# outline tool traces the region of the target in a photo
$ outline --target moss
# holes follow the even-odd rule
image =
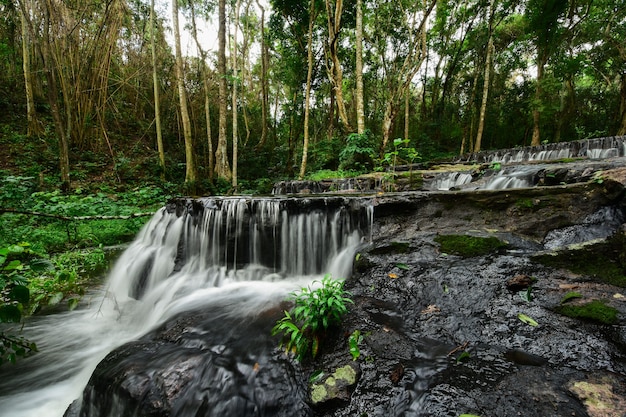
[[[583,297],[582,294],[572,291],[565,294],[560,303],[563,304],[574,299],[581,298]]]
[[[575,273],[587,276],[593,280],[606,283],[620,287],[626,287],[626,260],[624,257],[625,246],[623,237],[620,235],[607,242],[603,242],[591,245],[587,245],[555,253],[545,254],[535,257],[533,259],[548,267],[561,268],[567,269]]]
[[[493,236],[487,237],[480,237],[465,235],[438,235],[435,239],[436,242],[440,244],[442,252],[455,254],[465,257],[471,257],[483,255],[494,252],[506,247],[506,243]]]
[[[324,400],[327,396],[327,392],[326,387],[322,384],[317,384],[313,386],[311,393],[311,399],[313,403],[318,403]]]
[[[524,198],[524,199],[517,200],[515,204],[518,208],[525,209],[531,209],[535,207],[535,204],[533,200],[528,198]]]
[[[595,300],[588,303],[579,305],[562,305],[556,308],[557,312],[568,317],[591,321],[603,324],[615,324],[618,320],[618,310],[612,307],[607,305],[602,301],[598,300]]]
[[[343,380],[348,385],[353,385],[356,381],[356,371],[349,365],[345,366],[337,369],[334,375],[336,379]]]

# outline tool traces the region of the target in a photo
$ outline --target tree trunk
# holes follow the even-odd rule
[[[534,101],[532,113],[533,121],[533,130],[531,142],[531,146],[538,146],[541,144],[540,135],[540,106],[542,95],[542,88],[541,84],[543,79],[544,69],[546,61],[547,60],[542,52],[539,52],[538,55],[536,84]]]
[[[27,108],[27,136],[39,136],[42,132],[37,116],[34,100],[33,88],[31,70],[30,39],[27,19],[21,8],[20,11],[20,16],[22,36],[22,45],[23,67]]]
[[[219,0],[219,18],[218,41],[219,46],[218,55],[219,100],[219,128],[218,144],[216,152],[216,156],[215,171],[218,177],[224,178],[225,180],[230,181],[232,176],[228,160],[227,147],[227,132],[226,128],[227,122],[227,92],[226,79],[227,75],[226,68],[226,0]]]
[[[162,134],[160,111],[160,99],[157,69],[156,44],[155,27],[155,0],[151,0],[150,23],[152,67],[153,83],[154,105],[156,129],[157,145],[159,155],[159,159],[161,167],[161,178],[165,179],[165,155]]]
[[[410,101],[410,91],[408,88],[405,94],[405,98],[404,129],[404,139],[409,139],[409,126],[410,128],[409,119],[410,113],[409,109]]]
[[[204,108],[207,138],[208,156],[208,172],[209,180],[213,179],[214,162],[213,147],[211,132],[210,107],[209,80],[208,72],[206,62],[206,53],[203,49],[199,41],[195,16],[195,11],[194,2],[190,0],[189,5],[191,14],[192,28],[192,34],[201,58],[201,68],[204,99]]]
[[[262,94],[261,107],[262,112],[261,137],[258,146],[260,147],[264,145],[267,139],[268,112],[269,106],[267,79],[268,80],[267,74],[268,70],[268,55],[265,30],[264,19],[265,10],[259,0],[257,0],[257,4],[261,11],[261,67],[261,96]]]
[[[356,63],[355,73],[356,79],[356,107],[357,129],[357,133],[361,135],[365,132],[364,100],[363,71],[362,52],[363,30],[363,7],[362,0],[356,0],[356,37],[355,41]]]
[[[44,10],[43,41],[40,45],[43,64],[48,86],[48,101],[53,119],[59,148],[59,164],[60,170],[61,188],[67,192],[70,188],[69,144],[69,132],[65,125],[59,106],[57,79],[58,75],[53,65],[52,51],[51,50],[52,46],[50,36],[51,26],[50,11],[53,6],[47,0]],[[24,13],[26,16],[26,9]]]
[[[626,135],[626,74],[622,74],[621,77],[620,100],[620,118],[621,122],[616,135]]]
[[[307,77],[305,91],[304,113],[303,136],[303,145],[302,158],[299,176],[299,180],[303,180],[306,170],[309,141],[309,124],[310,102],[311,83],[313,68],[313,50],[312,46],[313,30],[313,24],[315,19],[314,0],[310,0],[308,33],[307,48],[307,61],[308,65],[307,70]]]
[[[174,30],[174,34],[176,61],[176,73],[182,122],[183,126],[186,160],[186,168],[185,183],[195,183],[196,179],[196,175],[191,125],[187,104],[187,97],[184,82],[184,76],[179,27],[178,5],[176,0],[172,0],[172,15]]]
[[[492,56],[493,50],[493,26],[494,0],[491,0],[489,7],[489,34],[485,60],[483,90],[481,106],[479,116],[479,120],[475,144],[474,148],[474,152],[480,152],[482,143],[482,137],[484,128],[486,111],[488,98]]]
[[[349,122],[344,100],[343,95],[343,74],[340,61],[338,55],[339,33],[341,29],[341,17],[343,9],[343,0],[336,0],[333,14],[331,10],[331,0],[325,0],[326,7],[329,33],[328,44],[328,51],[330,62],[330,68],[328,72],[329,77],[335,98],[339,117],[346,132],[352,132],[353,130]]]
[[[231,96],[232,95],[232,143],[233,148],[232,157],[232,187],[236,193],[237,187],[237,171],[238,165],[237,161],[238,155],[238,113],[237,90],[239,81],[238,78],[238,61],[237,57],[238,53],[237,49],[238,45],[237,45],[240,5],[240,0],[237,0],[235,6],[233,24],[234,28],[232,52],[232,66],[233,80]]]

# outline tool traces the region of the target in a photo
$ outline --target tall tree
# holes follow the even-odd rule
[[[33,89],[33,83],[30,44],[31,46],[27,17],[21,8],[19,13],[21,25],[22,41],[23,72],[27,106],[27,135],[32,136],[39,135],[41,132],[41,128],[37,117]],[[30,10],[30,6],[26,8]]]
[[[535,63],[537,70],[536,75],[535,94],[532,112],[533,124],[533,131],[531,143],[532,146],[540,145],[540,126],[541,106],[545,68],[549,58],[554,51],[558,46],[560,31],[560,25],[559,20],[567,9],[568,0],[528,0],[526,11],[526,15],[529,23],[529,28],[535,44],[536,52],[536,59]]]
[[[176,61],[176,74],[179,98],[180,111],[183,127],[186,161],[186,166],[185,183],[196,183],[196,171],[194,159],[193,141],[191,125],[187,103],[187,96],[184,78],[184,70],[181,46],[179,26],[178,0],[172,0],[172,18],[174,29],[174,37]]]
[[[310,0],[309,15],[308,37],[307,42],[307,77],[305,91],[304,114],[304,134],[301,166],[298,179],[303,180],[306,170],[308,156],[309,140],[309,128],[310,106],[311,85],[313,70],[313,62],[314,58],[313,53],[313,28],[316,17],[315,8],[315,0]]]
[[[204,112],[206,128],[208,155],[208,171],[209,179],[212,181],[215,161],[212,138],[210,108],[209,77],[209,73],[207,63],[207,53],[203,48],[199,40],[196,19],[195,5],[193,1],[189,1],[189,8],[191,13],[192,33],[200,58],[203,91],[204,95]]]
[[[156,37],[155,6],[155,1],[151,0],[150,17],[151,56],[152,60],[153,89],[155,118],[157,142],[157,147],[159,155],[159,159],[161,168],[161,176],[163,180],[165,176],[165,154],[163,142],[161,122],[160,107],[159,80],[157,70]]]
[[[482,143],[482,138],[485,122],[485,118],[489,91],[489,87],[491,68],[492,57],[494,45],[493,39],[494,21],[494,12],[496,0],[489,0],[488,35],[488,42],[486,47],[483,82],[482,99],[479,115],[478,128],[474,148],[474,152],[480,152]]]
[[[356,19],[355,42],[355,51],[356,57],[355,61],[356,95],[356,107],[357,129],[357,134],[363,134],[365,130],[364,93],[363,78],[363,53],[362,49],[363,39],[363,0],[356,0]]]
[[[217,176],[229,181],[233,178],[228,160],[227,141],[227,90],[226,79],[227,75],[226,62],[226,0],[219,0],[218,8],[219,12],[218,43],[218,66],[219,88],[219,112],[218,143],[216,153],[215,171]]]
[[[382,4],[376,15],[376,26],[377,32],[375,42],[376,53],[383,64],[385,77],[385,106],[382,123],[382,139],[381,151],[385,149],[389,141],[392,129],[392,123],[400,107],[401,101],[426,57],[426,45],[423,31],[427,30],[426,23],[438,0],[425,0],[424,4],[416,3],[409,1],[398,4]],[[387,32],[394,36],[386,36]]]
[[[342,27],[341,22],[343,11],[343,0],[329,0],[325,0],[328,28],[327,55],[328,76],[332,86],[332,90],[335,100],[339,117],[345,131],[352,132],[353,130],[349,120],[343,95],[343,72],[339,55],[339,37]]]
[[[239,19],[241,0],[236,0],[233,15],[233,29],[234,31],[232,41],[232,72],[233,76],[231,96],[232,102],[232,139],[233,143],[232,162],[232,186],[235,191],[237,190],[237,174],[238,164],[237,160],[238,156],[238,91],[237,87],[239,82],[238,77],[238,33]]]

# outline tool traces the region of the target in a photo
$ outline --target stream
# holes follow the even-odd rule
[[[233,328],[223,325],[226,321],[250,316],[279,304],[293,291],[320,279],[327,272],[336,277],[349,277],[354,251],[370,227],[372,208],[366,205],[347,207],[340,204],[323,210],[304,207],[294,214],[284,209],[285,199],[263,199],[226,198],[204,200],[192,204],[160,209],[116,263],[103,287],[85,297],[85,305],[74,311],[29,319],[24,326],[23,336],[37,343],[40,352],[11,366],[0,367],[0,415],[8,417],[61,417],[74,400],[79,399],[95,367],[107,354],[125,343],[136,340],[173,317],[189,311],[215,311],[213,332],[222,327],[216,339],[226,340]]]

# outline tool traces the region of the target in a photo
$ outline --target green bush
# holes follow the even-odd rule
[[[30,269],[37,270],[40,263],[31,260],[32,266],[27,262],[33,255],[28,243],[19,243],[21,244],[0,247],[0,323],[20,323],[24,310],[29,303],[31,297],[28,285],[28,280],[25,276]],[[36,345],[22,337],[0,330],[0,366],[5,362],[15,363],[18,357],[23,357],[37,350]]]
[[[353,170],[361,173],[371,171],[374,167],[377,154],[374,144],[373,136],[369,130],[362,134],[352,133],[347,138],[345,146],[339,155],[339,170]]]
[[[272,335],[282,333],[281,346],[285,347],[287,351],[293,351],[298,359],[302,360],[310,355],[314,358],[317,354],[321,340],[328,328],[340,323],[342,317],[347,311],[347,304],[352,303],[349,292],[345,291],[343,287],[345,281],[332,279],[330,275],[326,275],[321,282],[321,287],[314,289],[307,287],[291,294],[295,306],[289,311],[284,312],[285,316],[276,323],[272,330]]]

